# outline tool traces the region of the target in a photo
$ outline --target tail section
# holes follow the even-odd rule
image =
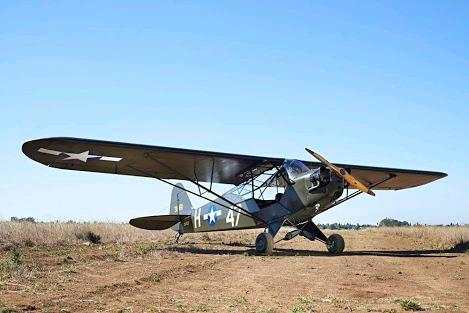
[[[169,214],[174,215],[190,215],[191,213],[192,205],[188,196],[188,194],[184,189],[183,183],[177,183],[173,189],[171,195],[170,210]]]
[[[170,228],[182,234],[185,231],[181,224],[182,222],[191,216],[192,205],[189,199],[188,194],[184,189],[184,187],[181,183],[177,183],[173,189],[171,195],[170,209],[168,215],[151,216],[135,218],[130,220],[130,225],[140,228],[150,230],[161,230]]]

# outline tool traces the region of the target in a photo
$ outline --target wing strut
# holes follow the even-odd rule
[[[330,206],[326,209],[328,210],[344,202],[353,198],[358,195],[363,193],[363,191],[359,190],[356,191],[348,195],[348,186],[347,188],[347,193],[346,197],[336,201]],[[396,175],[391,173],[390,172],[389,176],[379,181],[366,186],[367,189],[370,189],[379,185],[387,181],[396,177]]]
[[[168,169],[169,170],[174,172],[182,177],[186,180],[196,185],[199,189],[202,188],[207,192],[227,202],[238,209],[240,214],[254,219],[266,225],[269,225],[266,221],[258,217],[253,215],[242,207],[210,189],[207,188],[201,184],[180,173],[162,162],[154,158],[150,154],[146,154],[146,157]],[[230,207],[221,203],[210,199],[202,195],[202,193],[198,194],[190,190],[184,188],[185,191],[190,193],[201,198],[219,205],[233,211],[233,207]],[[176,185],[164,179],[156,177],[156,176],[148,172],[139,169],[132,166],[133,165],[127,165],[132,169],[144,174],[148,175],[158,180],[173,186],[177,186]]]

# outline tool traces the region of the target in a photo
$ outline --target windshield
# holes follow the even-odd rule
[[[285,160],[283,165],[289,177],[292,179],[297,177],[304,173],[308,172],[309,168],[300,161],[296,160]]]

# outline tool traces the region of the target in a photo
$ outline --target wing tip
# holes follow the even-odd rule
[[[38,140],[29,140],[31,141],[27,141],[22,144],[22,151],[26,156],[32,160],[37,161],[34,157],[34,147],[35,147]]]
[[[29,158],[34,161],[44,164],[47,164],[42,161],[41,162],[40,153],[37,151],[41,148],[47,148],[48,144],[48,142],[52,138],[44,138],[40,139],[36,139],[24,142],[22,145],[22,152]]]

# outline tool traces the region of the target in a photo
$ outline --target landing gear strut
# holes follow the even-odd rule
[[[335,254],[339,254],[343,252],[345,245],[344,240],[342,236],[338,234],[333,234],[327,238],[325,235],[312,221],[308,221],[308,222],[300,225],[294,226],[298,228],[289,232],[285,236],[282,240],[290,240],[299,235],[307,238],[312,241],[316,240],[321,242],[325,244],[329,252]]]
[[[179,233],[178,231],[178,234],[176,236],[176,243],[178,243],[180,238],[182,237],[183,233]]]

